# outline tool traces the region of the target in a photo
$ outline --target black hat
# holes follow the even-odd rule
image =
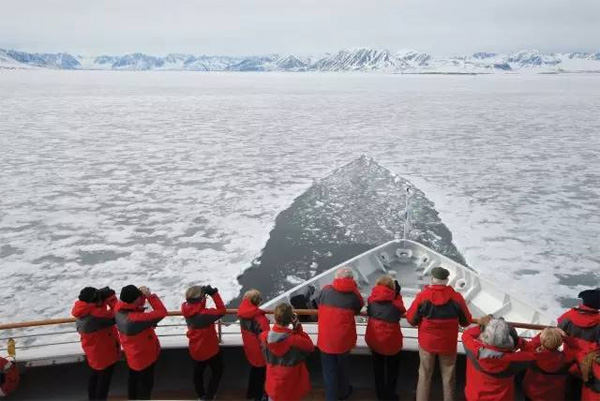
[[[582,299],[584,306],[596,309],[600,309],[600,288],[595,288],[597,289],[592,289],[583,291],[578,294],[578,298]]]
[[[431,270],[431,276],[439,280],[446,280],[448,277],[450,273],[448,270],[442,267],[436,267]]]
[[[78,299],[81,301],[89,303],[93,303],[97,301],[98,299],[98,291],[96,288],[92,287],[84,287],[80,292]]]
[[[126,303],[132,303],[136,301],[142,294],[140,290],[134,285],[128,285],[124,287],[123,287],[120,294],[120,300]]]

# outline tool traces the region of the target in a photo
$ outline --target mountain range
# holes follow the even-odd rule
[[[525,50],[504,54],[482,52],[466,55],[439,58],[426,53],[413,50],[403,50],[395,52],[385,49],[356,48],[341,50],[335,53],[318,56],[299,56],[291,54],[281,55],[275,54],[248,56],[247,57],[179,54],[169,54],[165,56],[156,56],[139,53],[133,53],[120,56],[104,55],[91,57],[64,53],[30,53],[21,51],[0,49],[0,69],[19,69],[42,68],[72,70],[126,70],[135,71],[158,70],[208,71],[278,71],[303,72],[318,71],[329,72],[352,71],[366,72],[452,74],[473,74],[522,72],[545,73],[578,72],[600,72],[600,52],[592,53],[575,52],[571,53],[543,53],[537,50]]]

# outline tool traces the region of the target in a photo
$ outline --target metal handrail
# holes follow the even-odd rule
[[[73,323],[77,320],[74,318],[61,318],[57,319],[49,319],[0,324],[0,331],[5,330],[24,328],[28,328]],[[508,322],[516,328],[534,330],[542,330],[552,326],[515,322]],[[317,316],[319,312],[315,309],[295,309],[294,311],[297,315],[304,316]],[[167,316],[174,317],[182,316],[181,311],[169,311]],[[237,315],[238,309],[226,309],[226,315]],[[273,310],[265,310],[265,314],[273,314]],[[366,312],[361,312],[359,316],[367,317]],[[479,319],[473,319],[473,323],[479,324]],[[402,319],[407,319],[404,315]]]

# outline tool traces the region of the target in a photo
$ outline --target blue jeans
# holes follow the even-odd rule
[[[350,391],[350,387],[347,370],[348,366],[349,353],[339,354],[328,354],[321,351],[321,363],[325,389],[325,397],[327,401],[336,401],[343,397],[347,397]]]

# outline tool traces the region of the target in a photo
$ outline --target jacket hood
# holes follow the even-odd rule
[[[590,308],[582,305],[582,306],[577,307],[570,310],[565,317],[571,321],[574,324],[580,327],[588,328],[593,326],[600,325],[600,312],[596,309]]]
[[[199,313],[203,310],[204,310],[206,305],[206,300],[201,300],[203,301],[195,302],[184,302],[181,307],[181,310],[184,317],[189,317]]]
[[[430,298],[431,302],[435,305],[442,305],[447,303],[452,297],[455,292],[453,288],[445,285],[426,285],[424,290],[431,294]]]
[[[358,290],[357,284],[356,283],[354,279],[350,278],[337,278],[333,280],[332,287],[336,290],[340,292],[353,292]]]
[[[115,307],[115,312],[118,312],[122,310],[127,311],[144,311],[145,309],[144,307],[140,307],[138,304],[134,303],[126,303],[122,301],[118,301]]]
[[[376,302],[380,302],[391,301],[395,300],[396,296],[395,291],[387,286],[383,285],[374,286],[371,294],[368,299],[368,303]]]
[[[259,308],[247,299],[244,299],[240,305],[238,309],[238,317],[246,319],[252,319],[258,315],[265,314],[265,312]]]
[[[93,309],[97,307],[94,303],[88,303],[83,301],[77,300],[74,305],[72,309],[71,313],[75,318],[79,318],[84,316],[90,314]]]
[[[543,370],[547,372],[556,372],[566,367],[566,359],[563,353],[559,351],[555,350],[546,350],[544,349],[536,354],[537,357],[536,360],[537,365]]]
[[[291,343],[285,340],[292,334],[292,330],[275,324],[272,328],[267,335],[267,346],[272,353],[278,356],[285,354],[291,347]]]

